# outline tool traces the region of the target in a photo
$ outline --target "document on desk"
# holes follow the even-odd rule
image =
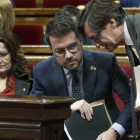
[[[112,124],[112,122],[107,110],[106,106],[105,105],[104,100],[102,100],[95,102],[91,103],[91,105],[93,109],[94,115],[93,113],[92,120],[90,121],[85,120],[81,118],[80,112],[73,112],[70,117],[66,120],[65,119],[64,125],[64,129],[69,139],[70,140],[97,140],[95,139],[99,136],[98,135],[105,131],[109,129]]]

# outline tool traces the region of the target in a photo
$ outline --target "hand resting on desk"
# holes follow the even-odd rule
[[[93,111],[92,107],[89,105],[91,104],[89,104],[84,100],[80,100],[75,102],[71,105],[72,112],[79,111],[80,111],[81,115],[82,118],[85,119],[85,116],[88,121],[90,121],[92,119]]]

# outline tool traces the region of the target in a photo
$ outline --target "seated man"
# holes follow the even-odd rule
[[[105,102],[112,120],[114,123],[111,127],[100,135],[98,139],[116,140],[116,137],[122,137],[126,132],[131,131],[131,111],[130,94],[129,79],[124,72],[120,67],[117,62],[115,55],[111,53],[102,52],[83,49],[82,38],[79,33],[74,22],[71,18],[64,16],[57,16],[49,22],[46,29],[47,41],[51,48],[54,56],[51,57],[37,64],[33,67],[33,86],[30,95],[56,96],[68,96],[76,98],[77,101],[71,105],[72,111],[80,111],[82,119],[92,120],[93,111],[89,104],[90,103],[101,99],[105,99]],[[115,100],[114,96],[114,92],[120,96],[124,103],[125,107],[122,113],[120,111]]]
[[[76,6],[68,5],[63,6],[58,12],[57,12],[55,16],[65,15],[66,16],[73,19],[75,22],[77,26],[80,18],[81,12],[78,8],[74,7]],[[93,41],[89,40],[86,35],[82,37],[83,43],[83,45],[95,45]],[[45,36],[43,39],[43,45],[48,45],[46,38]]]

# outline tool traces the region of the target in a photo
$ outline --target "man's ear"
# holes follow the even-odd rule
[[[113,27],[111,28],[116,28],[117,27],[117,23],[115,19],[112,17],[107,20],[107,24],[109,24],[109,26]]]

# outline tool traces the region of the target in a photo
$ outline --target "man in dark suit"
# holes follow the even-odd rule
[[[140,7],[140,0],[120,0],[120,5],[123,7]]]
[[[75,21],[76,25],[78,25],[79,20],[81,13],[81,11],[77,8],[74,6],[70,5],[66,5],[64,6],[57,12],[55,16],[58,16],[63,15],[67,16],[71,18]],[[95,45],[94,42],[88,39],[87,36],[85,36],[81,39],[83,40],[83,45]],[[48,44],[45,36],[43,39],[43,45],[48,45]]]
[[[115,55],[111,53],[100,52],[83,49],[82,44],[82,38],[79,33],[76,27],[75,23],[71,18],[64,16],[57,16],[49,22],[46,30],[47,40],[52,50],[54,56],[37,64],[33,68],[33,87],[30,95],[56,96],[67,96],[74,97],[78,100],[70,106],[73,111],[80,111],[82,119],[86,118],[89,122],[92,119],[93,111],[89,104],[90,103],[101,99],[105,99],[105,102],[112,120],[115,123],[109,129],[101,134],[98,139],[100,138],[106,138],[109,140],[116,140],[116,137],[122,137],[125,133],[131,131],[131,111],[130,92],[129,79],[124,72],[120,67],[117,62]],[[114,96],[114,92],[118,94],[121,98],[125,104],[125,110],[121,113],[116,103]],[[74,71],[76,71],[76,75],[73,75]]]
[[[97,48],[100,48],[100,46],[104,47],[110,52],[111,52],[116,49],[119,45],[124,44],[125,44],[126,50],[130,60],[132,71],[133,74],[133,67],[136,66],[140,65],[140,42],[139,44],[140,38],[140,14],[131,15],[127,15],[120,5],[111,0],[106,1],[102,0],[94,0],[88,3],[83,11],[78,27],[79,32],[84,35],[85,33],[89,39],[93,40]],[[136,115],[133,111],[135,102],[135,92],[134,85],[133,76],[132,74],[131,90],[132,114],[133,120],[132,127],[134,137],[137,131],[136,122]]]

